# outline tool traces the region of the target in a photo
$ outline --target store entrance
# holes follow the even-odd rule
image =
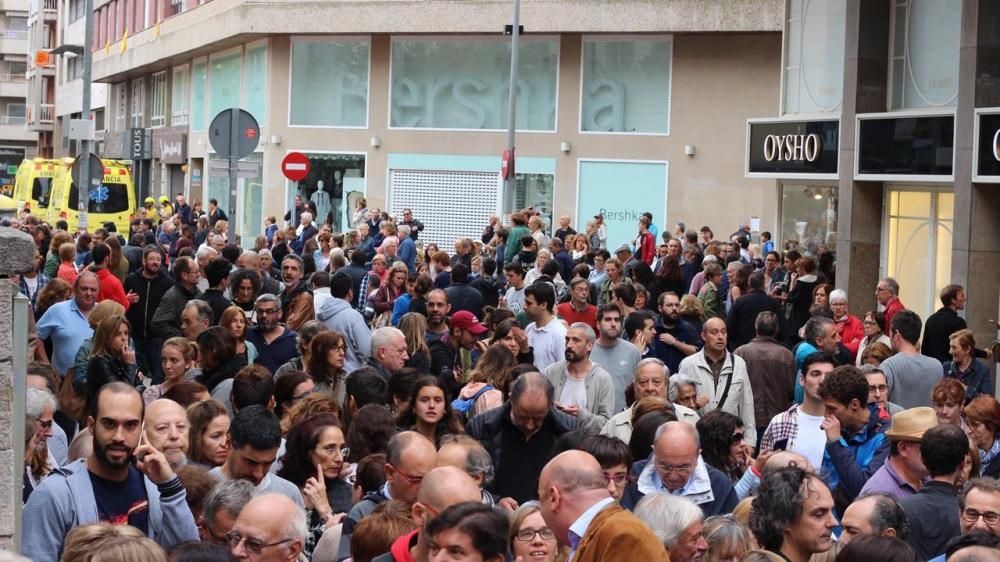
[[[298,195],[315,205],[318,216],[314,219],[317,224],[330,223],[334,232],[343,232],[349,229],[349,216],[352,211],[350,207],[352,201],[365,192],[365,180],[366,156],[362,154],[339,154],[305,153],[310,162],[310,171],[306,179],[289,189],[288,194],[287,209],[294,208],[294,197]]]

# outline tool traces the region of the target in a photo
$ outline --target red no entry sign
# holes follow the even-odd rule
[[[306,178],[310,170],[310,164],[308,159],[303,153],[297,152],[291,152],[283,159],[281,167],[283,175],[288,179],[292,181],[300,181]]]

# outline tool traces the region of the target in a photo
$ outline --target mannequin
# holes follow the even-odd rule
[[[330,210],[330,195],[324,190],[324,181],[320,180],[317,183],[317,190],[311,195],[310,200],[315,204],[317,213],[315,219],[318,222],[325,220]]]

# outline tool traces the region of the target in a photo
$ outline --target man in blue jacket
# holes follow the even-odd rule
[[[885,434],[891,422],[881,420],[877,407],[868,405],[868,380],[855,366],[845,365],[836,368],[827,374],[818,391],[825,407],[825,418],[821,425],[827,440],[823,463],[824,472],[833,494],[838,514],[843,514],[849,504],[856,498],[867,481],[884,463],[888,456],[890,443]]]
[[[165,549],[186,541],[199,540],[199,534],[192,514],[186,503],[186,492],[163,454],[150,445],[142,432],[144,410],[142,398],[136,389],[126,383],[117,382],[104,385],[98,392],[86,424],[93,437],[93,454],[86,460],[81,459],[56,470],[47,477],[32,494],[23,511],[23,554],[37,562],[56,562],[61,554],[66,534],[74,527],[101,522],[130,525],[140,530]]]

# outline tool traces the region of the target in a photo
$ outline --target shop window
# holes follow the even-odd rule
[[[125,131],[127,120],[127,96],[126,83],[123,82],[112,85],[112,95],[114,115],[114,121],[113,130],[117,132]]]
[[[581,130],[589,132],[668,134],[669,130],[672,39],[667,37],[630,40],[591,38],[584,40]]]
[[[310,162],[310,172],[306,179],[296,185],[289,183],[286,208],[293,209],[295,195],[299,195],[316,205],[318,215],[315,219],[317,223],[325,222],[331,215],[334,231],[343,232],[350,229],[349,221],[353,212],[353,202],[365,194],[365,162],[366,158],[364,154],[341,154],[305,153]],[[347,211],[346,222],[344,215]]]
[[[784,114],[828,112],[839,112],[842,101],[846,23],[846,4],[840,0],[811,1],[807,0],[789,0],[787,7],[784,62]]]
[[[575,228],[579,231],[584,231],[587,223],[596,215],[603,214],[607,230],[607,249],[612,251],[623,243],[630,243],[635,238],[639,220],[643,212],[650,211],[654,216],[654,221],[662,224],[667,200],[667,189],[668,167],[666,162],[628,162],[585,160],[579,163],[577,222]],[[609,196],[609,186],[614,186],[613,196]]]
[[[528,174],[516,173],[514,181],[514,208],[504,208],[504,214],[508,214],[520,209],[524,209],[530,207],[536,209],[545,223],[546,227],[550,234],[553,232],[553,210],[554,176],[550,174]]]
[[[191,131],[204,131],[206,127],[205,110],[206,112],[205,96],[207,72],[207,64],[204,62],[197,62],[192,65],[191,84],[192,84],[191,99],[191,106],[190,125]]]
[[[953,192],[908,190],[904,188],[895,188],[888,191],[884,253],[885,275],[896,278],[900,285],[900,299],[905,305],[925,319],[938,308],[937,296],[942,288],[950,282],[954,202]]]
[[[256,152],[247,156],[244,160],[257,163],[257,176],[240,178],[237,183],[236,215],[230,217],[230,228],[234,229],[242,248],[252,248],[256,237],[262,233],[263,215],[263,188],[262,153]],[[208,207],[208,199],[217,199],[220,208],[230,215],[229,191],[229,178],[225,176],[218,176],[208,175],[207,198],[203,207],[206,211]],[[209,153],[206,162],[219,158],[218,154]]]
[[[794,249],[814,255],[825,249],[835,251],[836,241],[838,193],[837,186],[782,185],[781,228],[776,240],[776,248],[783,250]]]
[[[891,109],[907,109],[931,107],[948,107],[957,105],[959,62],[959,42],[961,27],[962,0],[893,0],[890,70]]]
[[[265,43],[257,46],[247,48],[246,55],[246,68],[244,89],[245,109],[255,117],[259,124],[263,124],[265,120],[267,73],[267,47]]]
[[[209,119],[213,119],[217,114],[224,110],[241,106],[241,90],[242,50],[218,56],[212,58],[210,63],[209,86]]]
[[[367,127],[370,44],[367,39],[340,39],[336,40],[295,38],[292,45],[292,63],[290,87],[290,113],[289,124],[295,126],[337,127]]]
[[[508,125],[510,47],[508,39],[477,38],[465,40],[396,40],[392,47],[392,63],[390,123],[391,127],[485,130],[505,130]],[[519,130],[555,130],[555,115],[559,42],[555,40],[523,39],[520,43],[516,125]]]

